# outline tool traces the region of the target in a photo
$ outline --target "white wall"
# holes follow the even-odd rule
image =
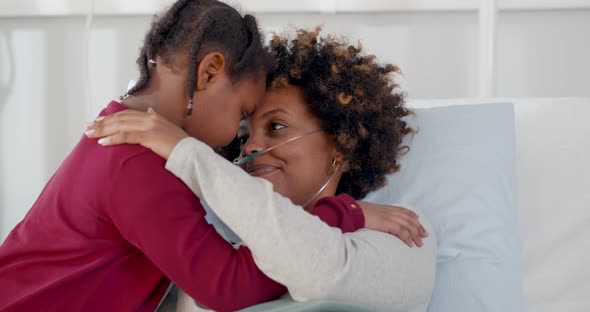
[[[0,241],[4,238],[12,227],[21,219],[37,197],[46,182],[81,136],[85,123],[113,98],[123,92],[128,80],[136,76],[135,58],[150,20],[148,15],[95,17],[90,37],[89,65],[91,103],[86,102],[85,79],[86,51],[84,17],[0,17]],[[436,12],[318,14],[266,13],[258,15],[262,26],[270,31],[284,29],[286,25],[311,26],[323,23],[325,31],[347,35],[355,40],[361,38],[367,51],[376,54],[382,59],[399,65],[404,72],[408,94],[413,98],[477,97],[478,44],[477,15],[475,11],[442,11]],[[589,79],[590,65],[590,10],[563,10],[559,11],[503,11],[499,14],[496,97],[590,97]]]

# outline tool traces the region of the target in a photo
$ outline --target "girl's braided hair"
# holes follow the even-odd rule
[[[140,76],[136,85],[128,93],[135,94],[147,86],[151,76],[151,65],[148,61],[159,55],[167,63],[173,62],[176,54],[182,52],[188,52],[189,58],[189,74],[187,84],[188,99],[192,99],[197,79],[197,68],[200,60],[206,52],[217,50],[223,53],[228,65],[230,75],[233,81],[237,81],[246,75],[256,73],[261,70],[267,71],[271,63],[266,50],[263,46],[260,32],[255,18],[251,15],[242,16],[237,10],[225,3],[215,0],[180,0],[174,3],[164,14],[154,16],[150,29],[145,36],[144,43],[137,61],[140,72]]]

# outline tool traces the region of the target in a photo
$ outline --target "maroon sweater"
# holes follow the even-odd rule
[[[220,311],[235,310],[274,299],[286,292],[286,288],[267,277],[257,268],[249,250],[243,247],[236,249],[226,242],[204,218],[205,212],[198,198],[177,178],[165,169],[165,160],[139,145],[123,145],[106,148],[83,136],[79,143],[50,180],[22,222],[15,227],[0,247],[0,311],[138,311],[153,311],[163,296],[171,280],[205,307]],[[364,226],[364,217],[361,209],[352,209],[350,204],[356,204],[350,196],[341,195],[318,201],[312,213],[331,226],[338,227],[344,232],[354,231]],[[106,115],[126,109],[120,103],[112,102],[100,115]]]

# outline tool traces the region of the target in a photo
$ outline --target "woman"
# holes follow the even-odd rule
[[[319,29],[311,32],[300,30],[294,40],[274,36],[270,48],[277,61],[277,67],[269,76],[268,83],[270,87],[263,102],[238,132],[243,151],[237,161],[248,174],[265,179],[254,179],[222,159],[200,142],[190,138],[178,140],[183,133],[155,114],[121,114],[93,124],[96,136],[109,136],[101,142],[105,145],[124,143],[140,143],[168,159],[167,168],[189,185],[250,248],[260,269],[274,279],[287,286],[292,297],[300,301],[316,299],[340,300],[386,311],[425,311],[433,285],[436,247],[434,238],[429,237],[422,248],[405,248],[401,241],[376,232],[365,231],[343,234],[322,224],[315,219],[300,217],[301,210],[273,192],[274,190],[307,209],[334,195],[346,198],[348,193],[358,199],[385,184],[385,175],[400,170],[396,160],[402,139],[411,131],[402,119],[410,113],[403,105],[403,96],[391,92],[396,86],[390,78],[398,69],[390,65],[382,66],[375,62],[375,57],[363,55],[359,49],[331,37],[319,39]],[[239,203],[248,214],[232,209]]]

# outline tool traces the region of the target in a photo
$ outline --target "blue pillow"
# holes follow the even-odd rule
[[[438,241],[437,273],[434,291],[428,312],[524,311],[524,300],[520,267],[520,250],[516,194],[515,151],[515,131],[513,105],[506,103],[491,104],[469,105],[416,109],[416,117],[409,118],[408,123],[419,132],[405,142],[410,148],[410,152],[400,158],[401,170],[388,177],[388,186],[368,195],[366,200],[381,203],[405,203],[416,207],[430,222],[435,230]]]

